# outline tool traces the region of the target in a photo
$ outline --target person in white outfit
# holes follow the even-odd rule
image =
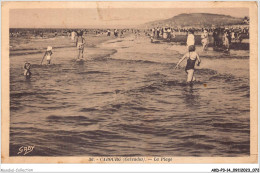
[[[50,46],[48,46],[46,51],[42,59],[41,64],[42,66],[42,63],[45,57],[46,57],[47,63],[47,65],[50,65],[51,63],[51,55],[53,54],[52,51],[52,47]]]
[[[204,29],[204,31],[201,36],[201,42],[203,46],[203,51],[205,51],[206,50],[208,46],[208,41],[209,43],[208,38],[208,33],[206,29]]]
[[[194,31],[192,30],[191,29],[188,33],[187,39],[187,43],[185,44],[187,44],[187,48],[189,48],[189,46],[194,46],[195,44],[195,40]]]
[[[73,31],[71,33],[71,40],[74,41],[75,41],[76,33],[77,32]]]

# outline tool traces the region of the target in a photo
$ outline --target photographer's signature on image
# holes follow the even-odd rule
[[[19,149],[19,153],[18,151],[17,155],[21,154],[25,155],[33,151],[33,150],[35,146],[21,146]]]

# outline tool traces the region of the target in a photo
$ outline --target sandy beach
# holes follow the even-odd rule
[[[150,39],[144,36],[137,38],[134,36],[130,36],[126,38],[121,38],[103,43],[100,47],[113,48],[117,49],[117,54],[112,58],[121,58],[126,56],[120,56],[120,53],[125,54],[125,53],[134,54],[142,53],[147,55],[141,56],[134,56],[126,57],[126,59],[147,61],[151,61],[165,63],[172,63],[176,64],[181,57],[187,52],[186,46],[175,43],[170,43],[162,41],[158,41],[157,43],[150,43]],[[229,55],[222,52],[213,51],[213,47],[209,47],[207,51],[203,51],[201,45],[196,47],[196,51],[199,55],[203,61],[200,67],[197,66],[197,69],[209,69],[217,71],[222,74],[230,74],[239,77],[249,78],[249,50],[231,50]],[[153,58],[148,54],[158,54],[158,56]],[[185,67],[186,63],[187,62],[183,62],[180,66]]]

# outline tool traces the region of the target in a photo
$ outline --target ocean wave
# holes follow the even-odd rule
[[[96,122],[96,120],[92,120],[87,117],[83,116],[62,116],[50,115],[52,116],[48,116],[46,119],[50,121],[57,121],[68,120],[83,121],[89,121]]]
[[[79,72],[76,74],[109,74],[109,72],[99,71],[87,71],[83,72]]]
[[[100,111],[98,109],[94,108],[83,108],[78,111],[80,112],[87,112]]]
[[[29,92],[31,91],[27,92],[29,91],[25,91],[21,92],[15,93],[10,93],[10,97],[13,98],[19,98],[28,96],[37,95],[41,95],[43,96],[48,95],[52,95],[57,93],[55,92],[35,92],[37,91]]]

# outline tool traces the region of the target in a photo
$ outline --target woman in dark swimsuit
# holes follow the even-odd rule
[[[191,83],[196,80],[195,76],[194,75],[194,71],[196,62],[198,59],[198,61],[197,65],[199,66],[201,61],[198,54],[195,51],[195,47],[196,46],[193,45],[189,46],[189,52],[184,55],[178,62],[175,68],[176,69],[177,69],[179,65],[183,60],[187,58],[187,64],[185,70],[187,74],[187,83]]]

